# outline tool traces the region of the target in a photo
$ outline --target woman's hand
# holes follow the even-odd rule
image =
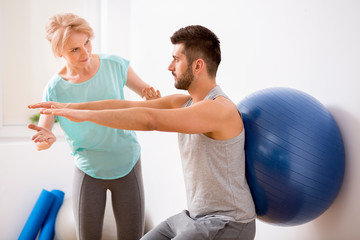
[[[160,91],[158,90],[156,90],[152,87],[149,87],[142,89],[143,98],[145,98],[147,100],[151,100],[156,99],[161,97]]]
[[[36,124],[30,124],[29,123],[28,128],[36,131],[36,135],[35,133],[32,138],[33,141],[36,145],[38,151],[45,150],[51,147],[54,142],[56,141],[56,137],[55,136],[49,129],[35,125]]]

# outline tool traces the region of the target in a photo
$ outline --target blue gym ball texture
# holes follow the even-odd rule
[[[343,141],[339,128],[331,114],[318,100],[303,92],[288,88],[269,88],[254,93],[238,103],[237,107],[243,118],[246,140],[245,146],[246,156],[246,176],[255,202],[257,217],[261,220],[275,225],[292,226],[308,222],[316,218],[328,209],[335,199],[341,187],[345,169],[345,154]]]

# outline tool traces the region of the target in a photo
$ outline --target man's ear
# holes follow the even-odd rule
[[[199,59],[195,60],[193,65],[194,67],[194,73],[201,73],[199,72],[203,71],[204,67],[205,67],[205,63],[203,59]]]

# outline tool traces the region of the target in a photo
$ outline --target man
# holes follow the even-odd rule
[[[220,42],[215,34],[203,26],[189,26],[180,29],[172,35],[171,40],[174,45],[173,59],[168,68],[172,73],[175,79],[175,88],[187,90],[190,95],[173,95],[149,101],[133,101],[111,100],[75,104],[50,102],[34,104],[29,108],[47,108],[41,110],[41,114],[51,114],[66,117],[73,121],[90,121],[105,126],[122,129],[133,130],[179,132],[179,145],[182,162],[187,196],[188,210],[167,219],[144,236],[144,240],[181,239],[253,239],[255,235],[255,208],[245,176],[244,133],[243,122],[235,104],[224,94],[216,82],[216,72],[221,60]]]

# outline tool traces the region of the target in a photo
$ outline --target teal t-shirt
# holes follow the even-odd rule
[[[70,146],[75,159],[75,165],[89,176],[100,179],[115,179],[127,175],[132,169],[140,157],[140,153],[141,149],[134,131],[123,130],[111,128],[95,124],[91,122],[73,122],[63,117],[57,117],[61,127],[65,133],[65,137]],[[77,84],[70,83],[62,78],[57,74],[51,79],[44,91],[43,101],[70,102],[75,103],[111,99],[124,99],[123,88],[126,82],[129,62],[123,58],[113,55],[99,54],[100,62],[100,66],[95,76],[85,82]]]

